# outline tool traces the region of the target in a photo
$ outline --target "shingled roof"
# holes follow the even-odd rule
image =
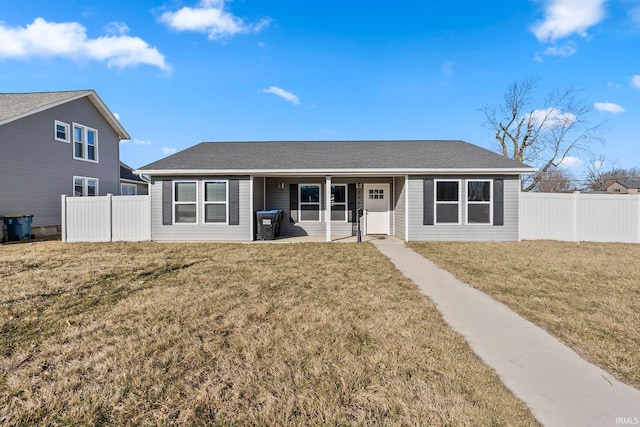
[[[485,149],[463,141],[423,140],[388,141],[283,141],[261,142],[204,142],[142,167],[138,171],[149,174],[205,173],[276,172],[315,172],[319,173],[372,172],[376,170],[423,173],[448,171],[530,173],[535,169]]]
[[[2,125],[19,119],[83,97],[87,97],[101,113],[118,134],[121,139],[130,139],[130,136],[100,98],[94,90],[77,90],[75,91],[37,92],[25,93],[0,93],[0,125]]]

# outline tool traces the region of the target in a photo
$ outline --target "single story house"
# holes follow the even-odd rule
[[[640,192],[640,180],[615,180],[605,188],[605,191],[609,193],[620,194],[635,194]]]
[[[134,174],[133,168],[120,160],[120,195],[148,195],[148,182],[139,175]]]
[[[151,240],[201,240],[250,241],[256,238],[255,212],[261,210],[280,210],[285,213],[280,229],[281,236],[324,236],[326,241],[355,234],[359,208],[364,211],[361,225],[364,234],[394,235],[406,241],[515,241],[519,240],[518,210],[521,174],[534,173],[535,169],[464,141],[415,140],[407,141],[204,142],[142,167],[135,172],[149,177],[151,201]]]

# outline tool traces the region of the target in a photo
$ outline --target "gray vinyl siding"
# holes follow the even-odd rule
[[[492,179],[499,178],[504,179],[504,226],[482,225],[465,225],[466,209],[464,201],[466,197],[466,186],[462,185],[460,190],[462,225],[423,225],[423,176],[410,176],[406,187],[409,200],[409,241],[519,241],[518,212],[518,207],[520,187],[520,182],[517,176],[493,177],[456,177],[452,176],[444,177],[432,177],[436,179]]]
[[[394,207],[393,214],[395,226],[391,229],[395,236],[405,240],[405,211],[406,213],[405,205],[406,201],[405,194],[405,177],[395,177],[395,187],[393,192],[394,196]]]
[[[34,214],[33,227],[61,225],[61,194],[73,195],[73,176],[97,178],[99,195],[119,194],[119,140],[117,134],[100,113],[87,98],[81,98],[0,126],[0,215],[12,213]],[[58,142],[54,138],[54,120],[69,124],[71,133],[73,122],[98,130],[98,163],[73,159],[73,143]]]
[[[249,241],[251,232],[251,221],[253,221],[253,215],[250,210],[251,193],[250,186],[250,179],[246,177],[217,177],[173,177],[169,178],[155,177],[150,186],[151,202],[151,239],[157,241]],[[240,225],[214,224],[202,224],[203,202],[201,195],[204,181],[213,180],[227,180],[230,179],[239,179],[239,199]],[[176,181],[197,181],[198,185],[197,194],[197,206],[198,224],[183,224],[163,225],[163,180]]]

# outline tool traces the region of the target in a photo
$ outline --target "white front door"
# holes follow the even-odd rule
[[[390,188],[389,184],[365,184],[364,188],[365,224],[365,234],[389,234],[389,206]]]

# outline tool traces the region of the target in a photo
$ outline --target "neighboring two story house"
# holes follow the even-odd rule
[[[62,194],[81,196],[120,194],[120,176],[119,141],[131,138],[127,132],[93,89],[76,91],[26,93],[0,93],[0,214],[34,214],[32,226],[35,235],[56,234],[61,223],[60,198]]]

